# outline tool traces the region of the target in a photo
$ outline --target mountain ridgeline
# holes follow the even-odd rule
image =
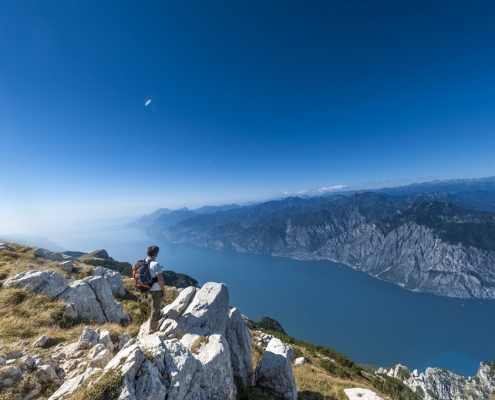
[[[495,299],[495,190],[487,190],[487,181],[481,189],[475,185],[461,185],[456,181],[461,189],[458,193],[438,192],[408,192],[405,188],[400,195],[370,192],[307,198],[290,197],[249,206],[225,206],[220,209],[210,208],[208,213],[183,210],[164,213],[143,223],[136,220],[133,226],[141,226],[148,234],[168,241],[191,244],[212,249],[274,255],[309,260],[328,260],[344,263],[380,279],[396,283],[410,290],[460,298]],[[456,187],[454,183],[448,185],[437,182],[436,186]]]

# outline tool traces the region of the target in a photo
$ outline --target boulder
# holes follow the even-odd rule
[[[42,347],[45,345],[49,338],[49,336],[50,335],[46,334],[38,338],[32,345],[32,347]]]
[[[202,371],[200,382],[201,392],[206,399],[235,399],[237,392],[233,377],[233,371],[231,365],[231,356],[228,344],[224,336],[219,334],[214,334],[208,337],[208,342],[196,357],[202,364],[201,373]]]
[[[55,252],[41,248],[36,248],[34,253],[35,257],[37,257],[53,261],[64,261],[72,258],[70,257],[58,252]]]
[[[102,310],[106,320],[106,322],[110,322],[119,323],[120,321],[129,319],[128,315],[124,313],[122,304],[114,300],[111,287],[107,280],[100,276],[92,276],[84,279],[91,287]]]
[[[3,288],[12,287],[20,287],[32,292],[45,294],[49,296],[53,299],[55,298],[67,289],[68,285],[67,279],[57,272],[47,270],[43,271],[29,270],[21,273],[10,278],[3,284]]]
[[[59,264],[60,268],[61,268],[65,271],[69,273],[73,271],[72,270],[73,263],[72,259],[63,262]]]
[[[299,357],[295,359],[294,364],[297,365],[303,365],[308,363],[308,360],[306,358],[302,357]]]
[[[224,333],[228,322],[229,300],[228,289],[224,284],[211,282],[205,284],[200,290],[195,293],[189,304],[182,313],[173,320],[166,317],[171,313],[170,309],[159,321],[159,330],[163,332],[166,338],[176,338],[180,339],[185,333],[192,333],[204,336],[217,332]],[[178,308],[177,299],[172,308]],[[180,293],[181,295],[188,290],[187,289]],[[181,297],[181,302],[185,299]]]
[[[256,380],[256,385],[268,388],[273,390],[281,397],[291,400],[297,400],[297,390],[293,375],[291,364],[293,356],[293,349],[289,346],[284,345],[278,338],[272,338],[269,343],[263,356],[255,372]]]
[[[358,388],[351,388],[347,389],[344,389],[344,391],[349,400],[382,400],[382,398],[380,397],[374,392],[368,389]]]
[[[98,345],[99,338],[99,334],[95,331],[89,327],[85,327],[78,340],[76,347],[77,350],[82,350],[94,347],[97,343]]]
[[[108,321],[90,285],[84,281],[79,280],[74,282],[60,295],[56,298],[71,304],[76,312],[79,318],[90,319],[102,324]]]
[[[97,266],[91,273],[92,276],[100,276],[104,278],[109,284],[111,288],[113,296],[124,296],[126,292],[122,281],[122,277],[119,271],[115,271],[101,266]]]
[[[251,336],[249,330],[244,321],[240,312],[235,307],[229,311],[229,320],[226,331],[226,338],[229,344],[231,360],[231,363],[234,375],[240,378],[244,386],[251,386],[253,383],[253,376],[251,346],[252,342]]]
[[[15,251],[15,249],[14,248],[10,246],[5,243],[0,243],[0,251]]]

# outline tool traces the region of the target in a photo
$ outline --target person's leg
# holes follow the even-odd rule
[[[150,326],[150,330],[149,328],[150,333],[151,333],[155,332],[158,328],[158,322],[160,317],[161,305],[162,295],[161,291],[150,291],[151,299],[151,307]]]

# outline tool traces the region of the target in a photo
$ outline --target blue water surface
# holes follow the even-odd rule
[[[333,348],[360,364],[388,367],[399,363],[422,372],[428,367],[446,368],[465,375],[474,375],[482,360],[495,360],[495,346],[492,341],[495,336],[495,301],[455,299],[407,291],[397,285],[378,280],[366,274],[343,265],[325,261],[303,261],[260,255],[240,253],[228,253],[181,244],[172,244],[149,238],[137,230],[109,227],[107,231],[100,231],[99,237],[89,236],[56,238],[57,243],[71,250],[91,251],[104,247],[114,259],[131,263],[144,256],[147,245],[156,244],[161,248],[158,260],[165,268],[190,275],[202,284],[209,281],[223,282],[229,287],[230,303],[254,321],[266,315],[279,321],[287,333],[298,339]]]

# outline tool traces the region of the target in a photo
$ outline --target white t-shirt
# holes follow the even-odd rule
[[[163,272],[163,268],[162,267],[159,263],[155,261],[151,261],[149,264],[150,274],[154,279],[158,274]],[[161,288],[158,282],[155,282],[150,289],[150,291],[161,291]],[[148,258],[146,258],[146,261],[151,260]]]

